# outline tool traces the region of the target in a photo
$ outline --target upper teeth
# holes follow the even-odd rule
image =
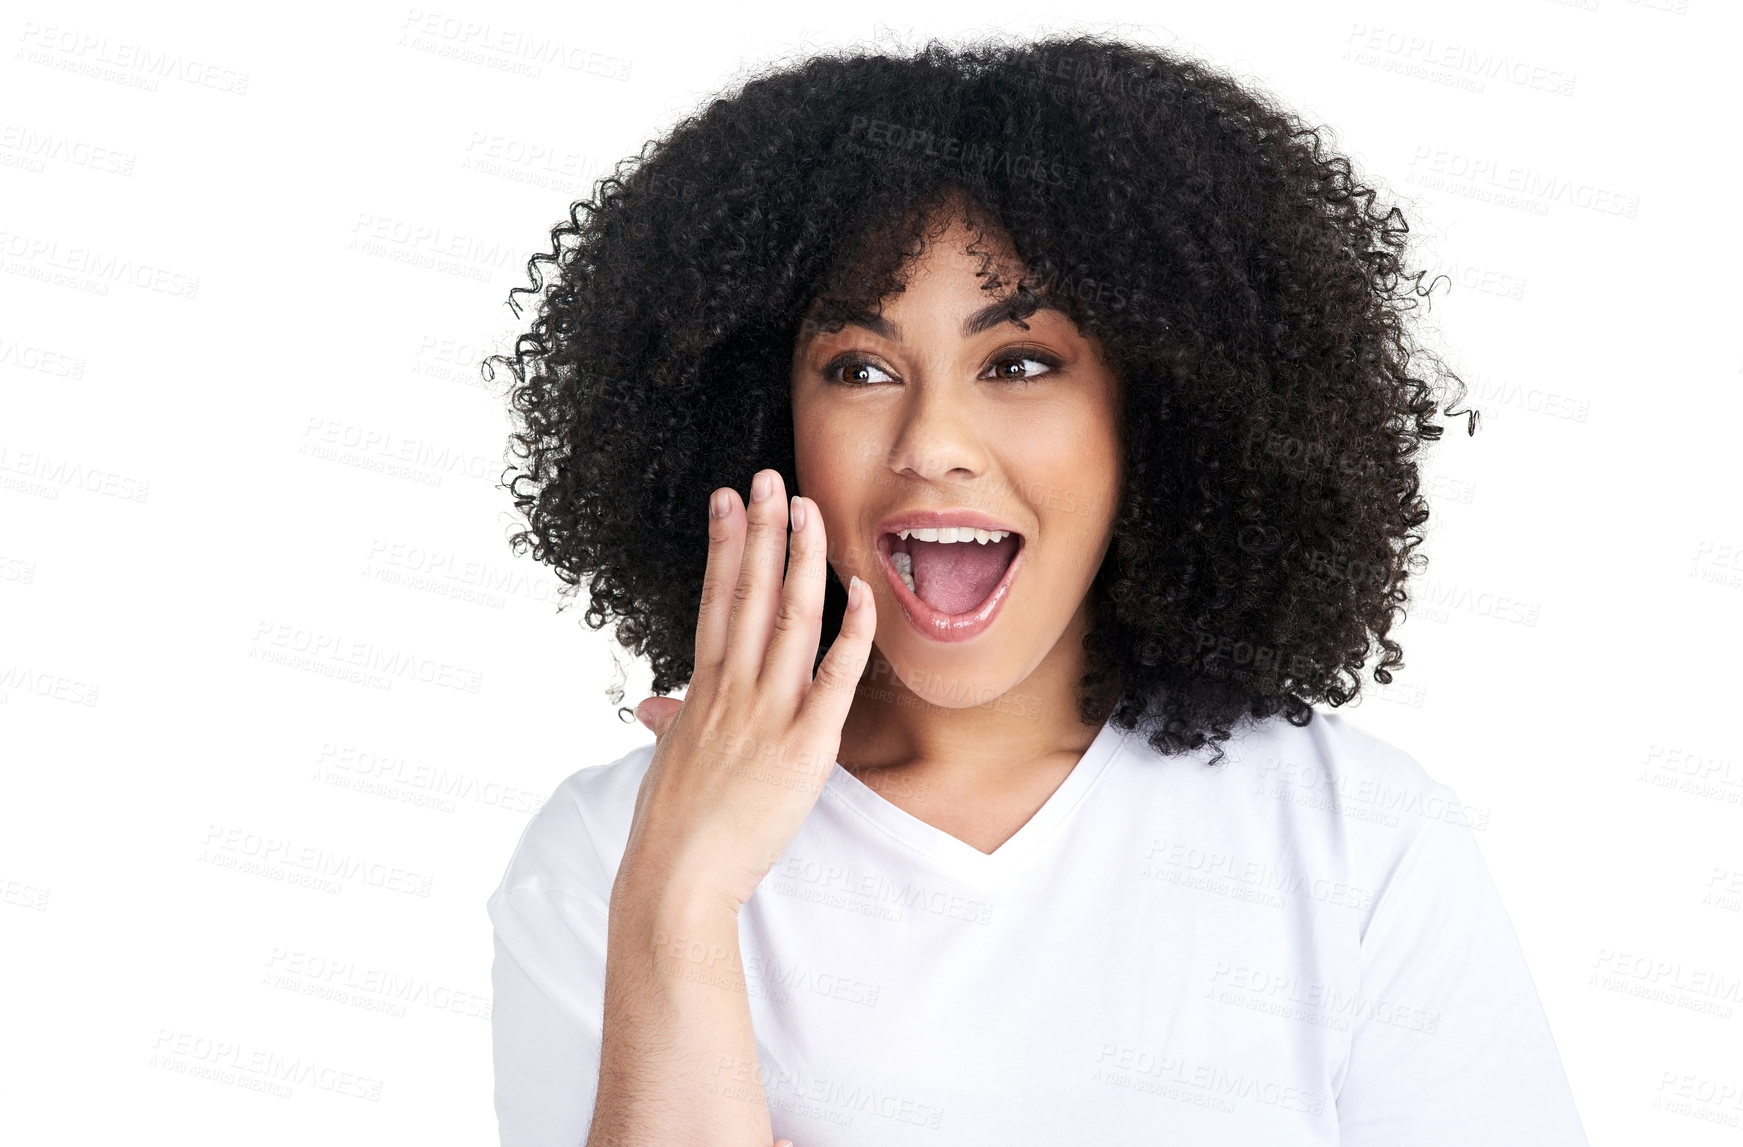
[[[982,530],[965,527],[932,528],[906,529],[899,531],[899,536],[905,540],[911,538],[924,541],[949,543],[974,541],[983,544],[1000,541],[1011,533],[1010,531],[994,531]]]

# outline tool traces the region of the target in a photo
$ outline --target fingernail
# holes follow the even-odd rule
[[[852,611],[858,611],[863,604],[865,591],[864,584],[856,575],[852,575],[848,591],[848,601],[847,610]]]
[[[794,495],[791,500],[791,509],[790,513],[792,528],[795,532],[801,530],[806,526],[807,514],[801,496]]]
[[[772,491],[772,476],[766,471],[759,471],[753,479],[751,492],[753,502],[760,502],[766,500]]]
[[[713,518],[724,518],[730,511],[730,502],[728,494],[723,489],[715,491],[710,500],[710,513]]]

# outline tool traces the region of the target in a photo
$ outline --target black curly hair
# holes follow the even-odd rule
[[[1428,512],[1415,459],[1422,441],[1439,439],[1435,387],[1410,370],[1461,380],[1415,340],[1404,319],[1429,292],[1402,261],[1408,226],[1322,137],[1270,97],[1190,58],[1098,35],[1018,42],[929,43],[907,55],[828,53],[752,76],[600,179],[526,266],[533,285],[509,292],[542,295],[535,319],[501,361],[514,373],[510,492],[529,525],[509,542],[554,567],[568,597],[588,579],[591,629],[614,617],[621,646],[651,661],[655,694],[689,682],[707,541],[707,493],[775,467],[795,491],[789,362],[801,323],[867,312],[898,290],[905,261],[919,252],[930,205],[964,199],[1008,236],[1026,272],[1014,296],[1024,308],[1054,304],[1100,342],[1125,392],[1126,478],[1112,542],[1096,578],[1078,704],[1086,724],[1105,714],[1167,755],[1221,745],[1244,717],[1309,724],[1316,701],[1339,706],[1357,697],[1372,643],[1383,652],[1372,676],[1384,685],[1404,660],[1389,632],[1402,613]],[[829,578],[819,659],[839,630],[846,592]]]

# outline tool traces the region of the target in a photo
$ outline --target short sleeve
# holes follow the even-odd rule
[[[1587,1142],[1547,1020],[1513,928],[1469,826],[1426,817],[1381,894],[1362,938],[1362,982],[1348,1065],[1336,1099],[1342,1147],[1586,1147]],[[1450,788],[1436,784],[1444,808],[1460,808]]]
[[[495,1081],[494,1099],[502,1147],[578,1147],[586,1141],[596,1099],[600,1061],[608,906],[592,894],[540,888],[502,887],[491,898],[487,906],[494,929],[492,1040]]]

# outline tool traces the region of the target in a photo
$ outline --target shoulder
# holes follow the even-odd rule
[[[1466,820],[1453,788],[1432,775],[1412,753],[1364,729],[1346,715],[1316,709],[1308,725],[1294,726],[1279,717],[1251,728],[1235,745],[1234,766],[1261,787],[1336,814],[1348,828],[1389,829],[1410,838],[1428,822]]]
[[[1309,724],[1297,727],[1280,718],[1251,727],[1231,753],[1230,767],[1240,771],[1248,792],[1277,820],[1273,829],[1314,855],[1313,865],[1332,865],[1349,885],[1345,893],[1351,903],[1360,905],[1359,929],[1364,935],[1374,914],[1428,855],[1443,860],[1467,856],[1475,847],[1469,838],[1472,818],[1452,787],[1433,776],[1413,754],[1365,729],[1345,714],[1316,710]],[[1456,879],[1455,871],[1445,871],[1445,878]]]
[[[1410,752],[1362,728],[1346,714],[1315,709],[1312,721],[1298,727],[1278,717],[1253,729],[1242,743],[1242,756],[1252,763],[1248,767],[1286,783],[1332,788],[1347,797],[1378,794],[1382,789],[1408,793],[1423,793],[1443,787]]]
[[[637,793],[653,755],[654,745],[650,742],[611,762],[582,768],[564,779],[523,830],[498,889],[498,895],[517,890],[559,892],[607,902],[626,845]]]

